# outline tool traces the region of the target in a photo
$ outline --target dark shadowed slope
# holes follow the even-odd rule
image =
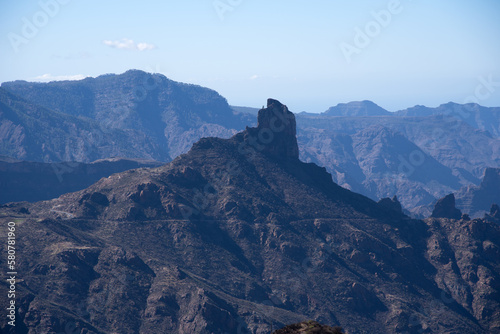
[[[22,161],[0,161],[0,195],[0,204],[11,202],[27,201],[32,202],[51,199],[66,193],[81,190],[93,184],[103,177],[107,177],[112,174],[132,169],[146,167],[158,167],[163,163],[153,161],[125,159],[121,158],[99,160],[88,164],[75,162],[45,163]]]

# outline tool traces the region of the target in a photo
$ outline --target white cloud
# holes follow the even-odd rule
[[[104,40],[103,43],[104,44],[110,47],[119,49],[132,50],[136,50],[140,51],[149,50],[155,49],[157,47],[153,44],[145,43],[144,42],[136,43],[132,40],[131,39],[123,38],[124,39],[114,41],[108,40]]]
[[[254,80],[260,77],[258,75],[254,75],[250,77],[250,80]]]
[[[73,80],[71,81],[77,80],[81,80],[86,78],[89,76],[81,75],[82,74],[74,75],[66,75],[54,76],[50,74],[45,74],[29,79],[30,81],[45,82],[54,81],[58,81]]]

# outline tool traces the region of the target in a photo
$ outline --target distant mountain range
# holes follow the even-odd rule
[[[120,75],[108,75],[76,81],[33,83],[21,81],[3,83],[0,89],[0,154],[22,160],[45,162],[75,161],[88,162],[111,157],[154,160],[167,162],[188,150],[190,146],[200,138],[214,136],[226,138],[256,122],[257,108],[229,106],[224,98],[211,89],[175,82],[161,75],[132,70]],[[500,168],[500,108],[488,108],[473,104],[462,105],[449,103],[433,108],[418,106],[392,113],[369,101],[341,103],[320,114],[301,113],[297,115],[298,142],[301,159],[325,166],[339,185],[363,194],[375,200],[396,195],[405,209],[416,215],[428,216],[434,202],[447,194],[459,191],[462,187],[479,186],[486,168]]]
[[[187,153],[160,167],[129,170],[101,180],[86,189],[38,203],[16,203],[0,208],[1,221],[16,221],[16,256],[23,260],[16,265],[21,278],[16,285],[17,324],[20,332],[60,333],[72,328],[87,334],[114,333],[132,334],[137,333],[263,333],[295,323],[287,329],[302,328],[304,320],[313,319],[325,324],[342,326],[349,333],[492,333],[500,331],[500,262],[500,217],[496,214],[487,219],[460,219],[438,218],[415,220],[403,215],[396,199],[377,202],[336,185],[324,167],[300,161],[295,116],[279,101],[268,99],[267,108],[258,111],[258,127],[249,127],[228,139],[204,138],[196,142]],[[382,130],[379,141],[392,140],[393,132]],[[7,318],[0,317],[0,330],[5,331]],[[7,294],[0,294],[0,304],[7,305]],[[7,291],[9,282],[2,279],[0,286]],[[7,268],[6,257],[0,257],[0,265]],[[426,175],[418,175],[417,180],[426,180]],[[315,323],[315,328],[329,329]],[[0,226],[4,234],[6,223]]]
[[[90,162],[99,159],[116,156],[169,161],[187,150],[198,139],[209,136],[228,137],[251,122],[246,114],[236,114],[219,94],[212,90],[198,86],[178,83],[161,75],[132,70],[120,75],[107,75],[81,80],[44,83],[33,83],[22,81],[3,83],[0,90],[1,122],[2,129],[0,154],[7,155],[18,159],[47,162],[68,161]]]
[[[500,167],[500,143],[498,123],[500,119],[500,108],[487,108],[472,104],[460,105],[449,103],[436,108],[417,107],[393,113],[386,112],[371,102],[364,101],[339,105],[322,114],[312,114],[302,113],[297,115],[299,145],[302,159],[323,165],[331,172],[335,182],[347,188],[375,199],[397,195],[403,206],[415,214],[429,214],[429,210],[421,211],[421,206],[428,206],[446,194],[457,191],[464,186],[479,185],[486,168],[491,167],[496,168]]]

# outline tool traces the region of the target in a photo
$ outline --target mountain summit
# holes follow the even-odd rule
[[[363,101],[357,101],[346,103],[340,103],[334,107],[329,108],[328,110],[324,112],[324,115],[331,116],[387,116],[392,115],[390,112],[379,106],[371,101],[365,100]]]

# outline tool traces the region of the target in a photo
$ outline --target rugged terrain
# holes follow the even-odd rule
[[[500,108],[485,108],[474,104],[462,105],[450,103],[434,108],[419,106],[391,114],[368,100],[338,105],[319,115],[303,113],[297,115],[298,136],[301,158],[305,161],[314,162],[326,167],[338,184],[376,200],[397,195],[403,207],[416,215],[428,216],[429,210],[422,211],[422,206],[430,206],[438,199],[463,187],[479,185],[486,168],[500,168],[500,140],[498,136],[498,124],[500,120]]]
[[[103,179],[86,189],[44,202],[15,204],[0,209],[3,230],[7,221],[17,221],[19,333],[73,333],[269,333],[271,329],[311,319],[330,325],[340,325],[350,333],[423,333],[494,333],[500,331],[499,281],[500,277],[500,228],[497,220],[432,218],[424,221],[411,219],[401,213],[396,199],[377,202],[336,185],[323,167],[299,161],[295,117],[279,101],[269,100],[267,108],[259,111],[257,128],[248,128],[229,139],[205,138],[195,143],[189,152],[158,168],[131,170]],[[0,327],[6,331],[6,318],[1,318]],[[7,297],[2,293],[0,300],[4,306]]]
[[[161,75],[132,70],[120,75],[107,75],[76,81],[33,83],[21,81],[3,83],[0,89],[0,154],[23,160],[46,162],[76,161],[87,162],[110,157],[140,158],[167,162],[184,153],[200,138],[213,136],[227,138],[255,122],[258,109],[245,107],[230,107],[225,99],[211,89],[175,82]],[[297,115],[298,144],[302,160],[325,166],[337,184],[376,200],[397,195],[403,207],[415,216],[427,217],[437,199],[466,187],[479,186],[486,168],[500,168],[500,108],[488,108],[473,104],[447,103],[435,108],[418,106],[395,112],[390,112],[370,101],[340,103],[321,114],[301,113]]]
[[[229,137],[249,123],[249,117],[244,114],[235,114],[224,98],[214,91],[203,87],[175,82],[159,74],[152,74],[136,70],[131,70],[119,75],[107,75],[76,81],[37,83],[21,81],[3,83],[0,92],[0,124],[2,145],[0,154],[19,159],[48,162],[71,161],[87,162],[115,156],[169,161],[190,148],[193,143],[202,137],[214,136]]]

